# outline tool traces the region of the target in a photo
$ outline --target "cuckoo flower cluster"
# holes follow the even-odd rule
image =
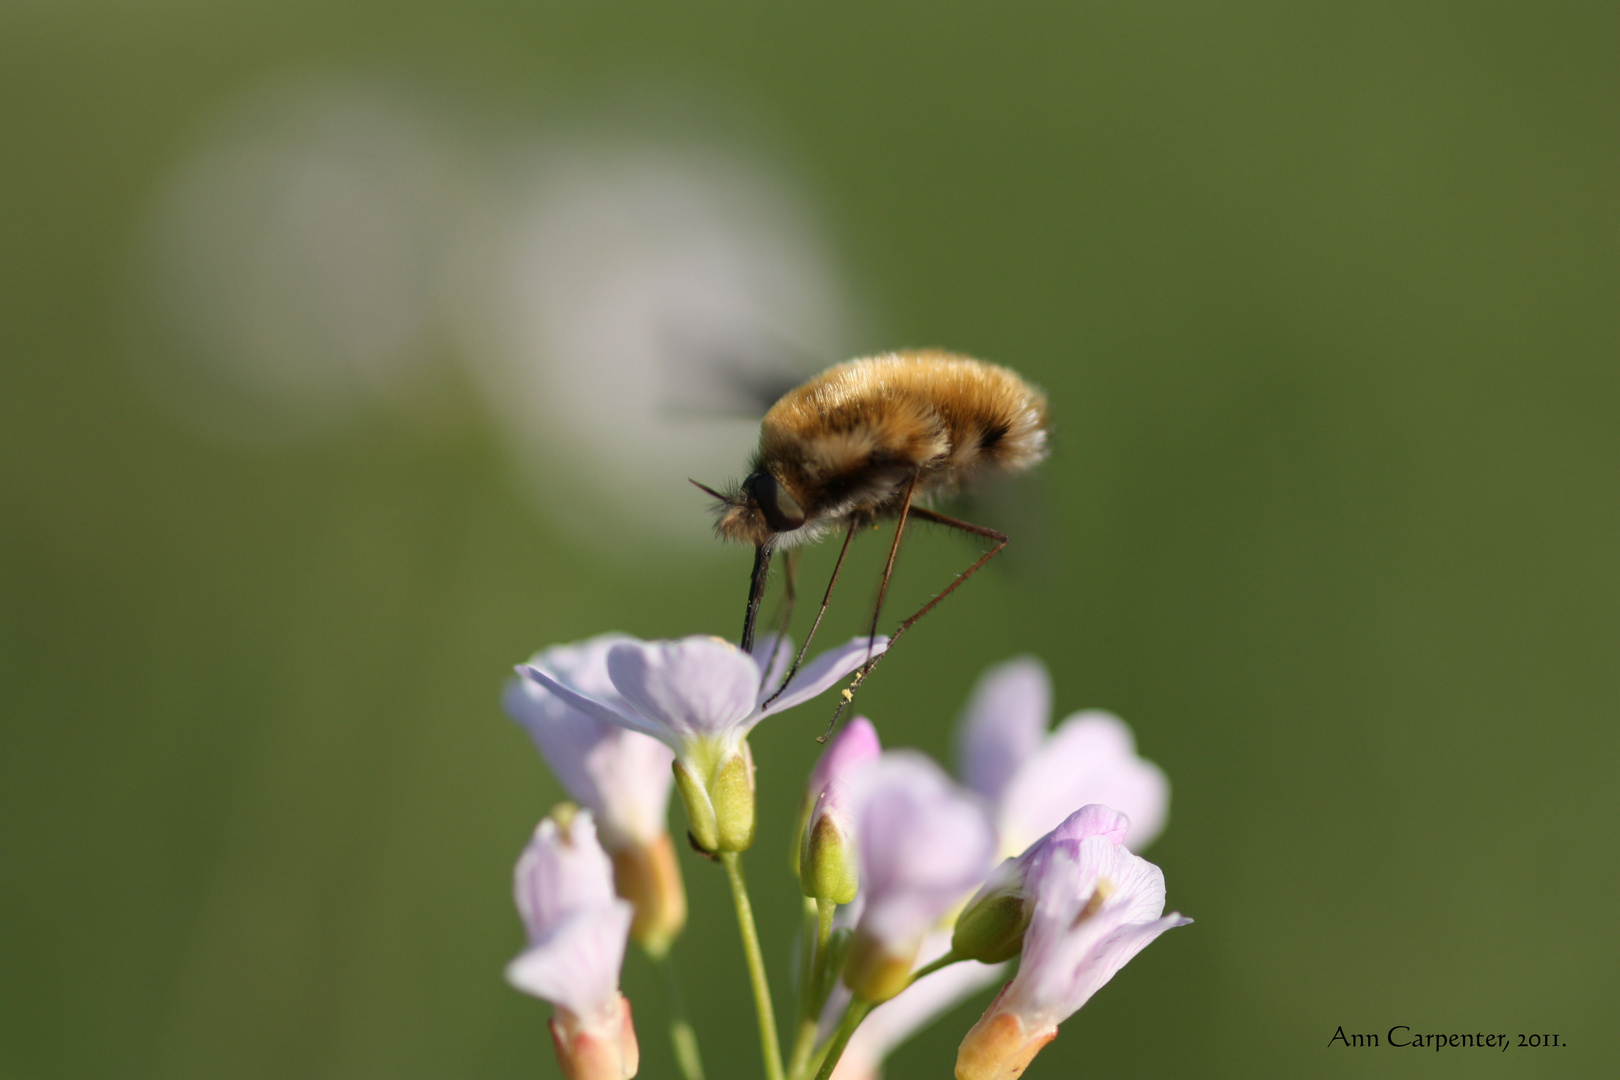
[[[858,716],[839,729],[810,774],[787,850],[805,902],[796,978],[799,1001],[784,1057],[740,858],[756,841],[755,768],[747,737],[759,722],[815,697],[850,676],[887,642],[860,638],[819,655],[790,676],[791,644],[767,638],[750,654],[711,636],[657,642],[605,635],[535,654],[506,689],[505,708],[526,730],[572,799],[542,821],[516,867],[516,898],[529,943],[506,969],[511,984],[551,1003],[553,1045],[568,1080],[624,1080],[637,1074],[640,1050],[618,976],[630,940],[663,972],[674,1057],[686,1080],[703,1076],[696,1034],[680,1012],[670,953],[688,915],[681,871],[666,822],[669,792],[679,791],[689,846],[723,866],[730,882],[752,987],[765,1080],[873,1080],[890,1051],[961,1000],[999,981],[1005,984],[959,1045],[958,1080],[1017,1078],[1070,1017],[1135,954],[1166,930],[1190,921],[1165,911],[1164,875],[1138,855],[1166,826],[1169,788],[1163,772],[1137,754],[1129,727],[1107,712],[1078,712],[1051,729],[1051,682],[1039,661],[1022,657],[992,668],[979,681],[959,722],[956,778],[915,749],[884,749],[873,721]]]

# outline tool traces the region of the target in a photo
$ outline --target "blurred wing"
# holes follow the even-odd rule
[[[703,327],[688,324],[668,326],[663,333],[666,357],[661,402],[667,416],[761,418],[777,400],[826,365],[813,354],[762,327],[717,326]]]

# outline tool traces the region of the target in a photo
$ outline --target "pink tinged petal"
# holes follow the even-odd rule
[[[1079,841],[1096,837],[1105,838],[1117,846],[1123,843],[1131,824],[1127,815],[1107,805],[1091,804],[1083,807],[1069,815],[1044,838],[1042,843],[1069,841]]]
[[[881,752],[880,740],[870,720],[863,716],[858,716],[841,727],[833,737],[810,774],[807,790],[813,798],[825,788],[831,780],[848,774],[857,766],[876,759]]]
[[[803,667],[782,694],[766,708],[762,703],[774,690],[769,689],[759,696],[763,715],[778,713],[817,696],[866,662],[868,655],[868,638],[861,636],[853,639],[847,644],[822,653]],[[888,645],[888,637],[879,634],[872,646],[871,655],[875,657],[885,651]]]
[[[742,723],[751,716],[759,687],[760,671],[752,656],[715,637],[693,636],[677,640],[621,644],[609,651],[607,669],[616,689],[639,714],[673,738],[658,736],[679,750],[681,743],[694,738],[724,738],[747,733]]]
[[[671,767],[674,755],[669,748],[651,737],[625,729],[618,729],[595,746],[587,757],[584,771],[591,777],[597,793],[597,801],[588,801],[579,795],[580,802],[600,815],[602,839],[611,850],[619,850],[630,844],[647,845],[667,832],[667,808],[674,779]]]
[[[1040,747],[1051,716],[1051,682],[1043,663],[1032,657],[1019,657],[988,669],[980,679],[966,707],[958,727],[958,771],[970,788],[991,801],[1000,800],[1007,784],[1023,762]]]
[[[610,907],[615,901],[612,862],[598,842],[590,811],[579,811],[564,828],[553,817],[542,820],[519,859],[514,872],[514,899],[531,943],[547,937],[557,925],[576,913]]]
[[[856,932],[898,952],[912,947],[933,924],[980,883],[992,866],[996,843],[995,832],[979,799],[957,786],[929,758],[911,751],[890,751],[849,778],[861,863],[861,889],[865,906]]]
[[[951,965],[925,977],[872,1011],[853,1034],[833,1075],[833,1080],[857,1080],[861,1077],[875,1077],[883,1061],[894,1049],[921,1031],[954,1006],[1005,975],[1007,965],[987,965],[969,961]],[[914,969],[938,959],[950,948],[950,932],[933,932],[926,938],[914,964]]]
[[[576,912],[550,928],[548,935],[534,942],[506,967],[506,978],[513,987],[543,999],[581,1017],[595,1014],[611,1004],[617,996],[619,975],[632,918],[632,906],[626,901],[614,900],[606,907]]]
[[[1100,802],[1124,812],[1132,824],[1125,843],[1135,851],[1147,846],[1163,829],[1167,816],[1170,784],[1157,765],[1137,756],[1131,729],[1121,719],[1103,711],[1080,712],[1065,720],[1039,750],[1023,763],[1006,787],[999,809],[1003,835],[1009,845],[1024,844],[1056,827],[1076,807]]]

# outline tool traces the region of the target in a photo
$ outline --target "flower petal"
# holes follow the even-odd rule
[[[642,717],[631,708],[619,709],[578,691],[542,669],[526,664],[516,666],[517,673],[526,679],[533,680],[578,710],[604,722],[642,732],[667,742],[667,732],[661,726]]]
[[[755,642],[752,654],[762,673],[762,697],[767,695],[778,685],[794,655],[791,639],[787,635],[774,633],[763,636]]]
[[[1051,841],[1079,841],[1095,837],[1103,837],[1118,845],[1123,843],[1130,827],[1130,820],[1128,815],[1103,804],[1088,804],[1070,815],[1049,834]]]
[[[849,777],[861,864],[861,888],[865,905],[857,931],[887,945],[906,946],[916,943],[936,920],[975,889],[991,868],[995,847],[995,832],[978,798],[954,783],[930,758],[913,751],[891,751]]]
[[[612,863],[598,841],[591,813],[582,809],[563,827],[552,816],[541,820],[514,869],[514,899],[531,941],[538,941],[551,933],[554,926],[577,912],[608,907],[615,897]]]
[[[1030,881],[1036,900],[1018,974],[1009,985],[1001,1004],[1035,1026],[1061,1023],[1081,1006],[1145,945],[1167,929],[1190,922],[1178,915],[1162,916],[1165,894],[1161,870],[1104,836],[1081,841],[1052,843],[1048,858],[1039,861]],[[1113,890],[1098,910],[1081,916],[1104,879]]]
[[[673,781],[670,749],[653,738],[580,711],[536,679],[511,679],[503,694],[503,709],[524,728],[572,799],[593,812],[602,842],[610,851],[650,843],[664,832],[669,792]],[[532,658],[530,664],[621,713],[633,712],[613,687],[606,671],[606,653],[615,645],[630,639],[621,634],[606,634],[578,644],[550,648]]]
[[[843,725],[833,737],[812,770],[806,789],[812,800],[833,780],[846,775],[853,769],[878,757],[881,752],[881,744],[874,726],[868,718],[858,715]]]
[[[610,651],[607,662],[610,678],[629,704],[663,733],[649,731],[678,749],[687,739],[726,737],[753,712],[761,673],[753,657],[720,638],[693,636],[677,640],[620,644]]]
[[[815,697],[867,662],[869,638],[863,636],[854,638],[845,645],[824,652],[803,667],[786,690],[767,707],[762,710],[761,716],[780,712]],[[889,638],[880,634],[871,645],[871,655],[875,657],[886,650]],[[768,691],[762,698],[770,696]]]
[[[1005,787],[999,810],[1004,842],[1011,847],[1023,846],[1058,826],[1074,809],[1090,804],[1104,804],[1125,813],[1131,822],[1126,844],[1135,851],[1145,847],[1162,831],[1168,814],[1169,784],[1160,767],[1138,756],[1130,727],[1114,715],[1099,711],[1078,712],[1064,721],[1039,749],[1026,760]]]
[[[553,928],[546,937],[534,943],[508,964],[505,973],[508,982],[518,989],[556,1004],[581,1016],[589,1016],[610,1003],[617,993],[619,976],[632,916],[631,904],[615,899],[609,906],[577,912]]]
[[[1023,762],[1041,745],[1051,714],[1051,682],[1044,665],[1035,657],[1018,657],[988,669],[978,682],[959,723],[958,772],[970,788],[994,802],[1002,798],[1006,785]]]

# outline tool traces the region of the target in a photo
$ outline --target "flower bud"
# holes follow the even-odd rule
[[[629,1001],[618,993],[612,1002],[591,1016],[583,1018],[566,1010],[559,1010],[549,1023],[556,1054],[566,1080],[631,1080],[639,1069],[639,1048],[632,1021]]]
[[[848,905],[856,897],[859,880],[858,857],[855,846],[854,824],[850,816],[847,797],[840,783],[834,782],[823,791],[803,832],[800,863],[800,886],[806,896]]]
[[[1030,883],[1032,875],[1038,875],[1053,847],[1091,837],[1105,838],[1116,845],[1122,843],[1130,825],[1127,816],[1106,806],[1092,804],[1076,811],[1017,857],[1004,860],[968,902],[956,921],[951,947],[958,955],[985,963],[1000,963],[1019,955],[1034,909],[1034,898]]]
[[[718,840],[717,850],[735,852],[747,850],[753,843],[755,832],[755,782],[751,751],[745,739],[739,750],[726,757],[717,768],[711,790]]]
[[[921,941],[903,943],[885,942],[858,929],[851,942],[843,971],[843,981],[855,995],[872,1002],[886,1001],[904,990],[909,983],[912,967]]]
[[[994,1004],[970,1031],[959,1048],[955,1072],[956,1080],[1015,1080],[1022,1075],[1039,1051],[1057,1036],[1057,1026],[1050,1024],[1030,1030],[1019,1015],[997,1011]]]
[[[614,870],[615,889],[619,896],[631,902],[635,910],[629,936],[654,958],[661,958],[684,927],[687,911],[684,888],[670,835],[666,831],[650,844],[629,846],[611,853]]]
[[[1033,903],[1025,891],[1022,876],[1005,873],[1016,861],[1009,858],[961,913],[956,921],[951,943],[952,950],[956,955],[988,964],[997,964],[1016,957],[1022,949],[1023,939],[1031,918]]]
[[[802,799],[793,834],[794,841],[791,855],[793,872],[802,877],[807,833],[812,814],[816,812],[823,794],[834,781],[847,776],[858,767],[876,759],[882,749],[872,721],[863,716],[857,716],[840,728],[812,770]],[[806,884],[806,895],[817,896]],[[845,829],[845,835],[852,835],[851,827]]]
[[[689,759],[677,758],[673,766],[677,789],[686,807],[693,841],[706,852],[747,850],[753,843],[755,828],[755,802],[754,771],[751,752],[745,740],[716,761],[711,756],[717,748],[712,744],[699,744],[696,749],[703,752],[693,754]]]
[[[683,761],[677,758],[672,765],[676,786],[686,810],[691,838],[698,847],[707,852],[713,852],[719,850],[719,836],[714,807],[705,786]]]

